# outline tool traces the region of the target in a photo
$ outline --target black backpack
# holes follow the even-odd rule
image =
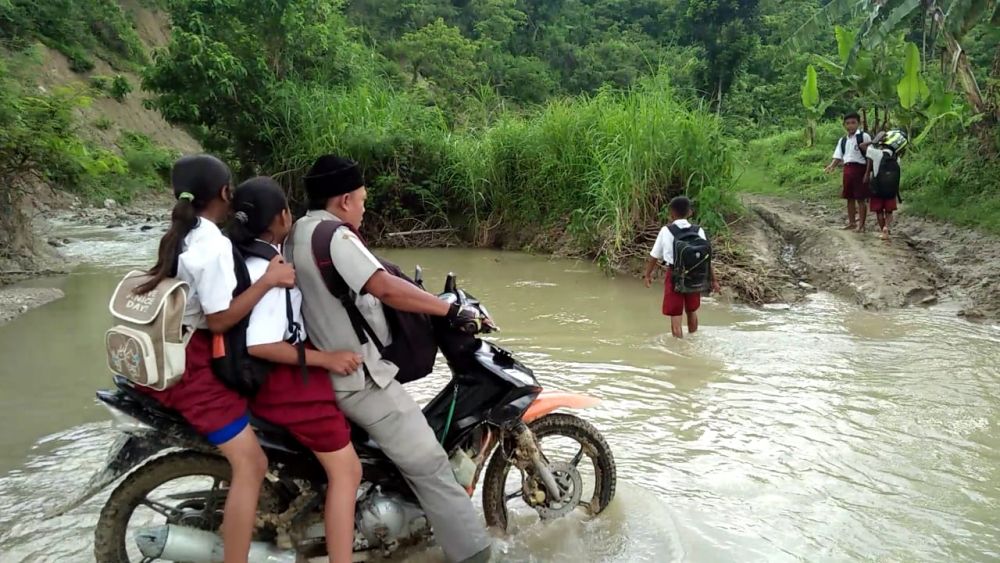
[[[871,179],[871,190],[873,195],[878,198],[885,199],[899,198],[900,177],[901,171],[896,154],[894,151],[891,155],[886,152],[880,162],[878,174]]]
[[[685,229],[672,224],[667,227],[674,237],[673,246],[673,253],[672,276],[674,291],[678,293],[701,293],[711,290],[711,261],[712,251],[711,244],[699,235],[700,226],[693,224]]]
[[[846,156],[846,145],[848,137],[846,135],[840,139],[840,151],[842,155],[842,160],[844,160]],[[860,146],[864,141],[864,136],[863,132],[859,131],[855,134],[856,145],[860,153]],[[864,153],[861,154],[864,156]]]
[[[272,363],[251,356],[247,351],[246,336],[250,315],[248,314],[224,334],[214,334],[213,339],[211,369],[216,376],[227,386],[243,396],[252,397],[258,392],[273,367]],[[244,245],[233,244],[233,254],[237,286],[233,293],[234,298],[246,291],[252,284],[246,264],[247,257],[258,257],[269,261],[279,252],[270,245],[261,241],[254,241]],[[299,324],[294,319],[290,290],[285,290],[286,315],[289,331],[292,335],[289,341],[297,346],[299,353],[299,363],[303,368],[303,376],[306,377],[304,341],[302,342]]]
[[[346,226],[360,238],[360,234],[351,225],[339,221],[323,220],[317,226],[311,238],[312,251],[321,276],[332,295],[338,299],[345,309],[360,343],[365,345],[370,339],[384,359],[393,363],[399,370],[395,378],[402,384],[420,379],[431,373],[435,362],[438,348],[433,325],[430,316],[396,310],[383,303],[383,309],[392,339],[388,346],[384,345],[357,307],[354,294],[334,266],[330,253],[330,246],[334,233],[342,226]],[[416,285],[414,281],[407,276],[394,263],[378,258],[386,272]]]

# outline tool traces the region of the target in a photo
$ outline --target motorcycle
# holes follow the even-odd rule
[[[533,372],[500,346],[441,324],[436,326],[440,348],[452,372],[452,379],[422,410],[448,455],[457,480],[471,496],[483,471],[482,503],[487,525],[508,532],[515,514],[547,521],[579,510],[593,516],[607,508],[615,495],[616,469],[611,449],[599,431],[587,421],[556,409],[593,407],[598,401],[588,396],[543,391]],[[99,563],[166,560],[199,562],[221,561],[222,543],[218,535],[230,476],[229,463],[178,415],[134,389],[125,378],[115,377],[116,389],[99,391],[96,398],[108,409],[121,435],[112,447],[105,467],[93,476],[80,495],[49,515],[62,515],[124,476],[103,507],[95,532],[94,556]],[[262,490],[249,562],[288,563],[326,555],[323,522],[326,475],[316,458],[282,429],[257,418],[251,422],[270,463]],[[363,466],[363,477],[357,498],[354,550],[358,561],[429,543],[433,533],[414,493],[388,457],[358,428],[352,426],[352,441]],[[477,309],[485,320],[479,335],[496,330],[484,304],[457,287],[455,275],[449,273],[441,299]],[[549,439],[569,440],[569,446],[547,446]],[[584,478],[593,475],[592,488],[584,488]],[[415,280],[423,287],[419,266]]]

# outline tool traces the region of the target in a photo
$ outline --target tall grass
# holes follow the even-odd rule
[[[568,232],[576,249],[616,266],[653,224],[660,223],[670,197],[684,193],[696,200],[699,221],[712,231],[725,230],[724,216],[737,208],[727,191],[732,175],[731,148],[716,117],[677,101],[665,79],[650,79],[628,92],[603,91],[594,96],[554,101],[530,117],[504,112],[495,121],[475,131],[452,132],[439,110],[421,105],[410,93],[395,91],[382,83],[341,90],[291,84],[284,86],[267,114],[275,149],[268,169],[282,171],[288,185],[298,185],[297,178],[316,156],[331,151],[349,155],[363,164],[369,188],[374,228],[396,227],[403,221],[432,227],[449,225],[462,229],[475,244],[491,245],[506,241],[528,242],[535,235],[552,230]]]
[[[653,78],[626,92],[605,90],[592,97],[579,97],[551,103],[537,115],[529,117],[506,115],[486,131],[458,139],[457,161],[451,175],[457,193],[472,212],[473,225],[480,241],[490,241],[491,231],[532,230],[566,223],[579,249],[615,264],[632,249],[647,227],[662,220],[665,204],[675,195],[688,194],[698,205],[698,220],[711,230],[725,230],[723,216],[735,210],[738,204],[726,192],[732,173],[731,149],[715,117],[677,102],[665,78]]]

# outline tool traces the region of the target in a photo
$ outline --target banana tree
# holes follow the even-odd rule
[[[807,68],[805,77],[801,92],[801,97],[802,103],[807,112],[806,137],[807,143],[810,148],[814,145],[818,120],[823,116],[831,104],[831,101],[822,101],[820,97],[817,72],[814,66],[810,64]]]
[[[848,56],[845,68],[852,67],[864,51],[868,51],[894,38],[896,33],[904,29],[920,14],[925,24],[925,43],[941,41],[947,70],[960,86],[970,107],[978,113],[985,113],[988,109],[972,69],[960,42],[967,33],[978,24],[987,22],[991,25],[1000,25],[1000,8],[997,0],[832,0],[821,9],[794,34],[792,41],[816,33],[818,29],[847,18],[860,16],[864,18]]]
[[[838,47],[838,58],[834,59],[818,55],[813,56],[815,64],[832,76],[836,91],[832,98],[849,100],[862,112],[864,129],[870,132],[875,132],[885,129],[888,125],[892,110],[898,106],[896,87],[896,78],[899,74],[898,65],[903,44],[902,39],[898,37],[877,46],[871,50],[855,55],[852,62],[852,49],[857,37],[856,33],[837,25],[834,29]]]

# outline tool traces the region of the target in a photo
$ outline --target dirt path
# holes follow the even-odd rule
[[[944,303],[955,305],[960,314],[972,318],[1000,318],[1000,239],[950,225],[933,222],[901,214],[890,243],[881,240],[874,229],[874,217],[866,234],[842,230],[842,213],[823,204],[762,196],[746,196],[745,202],[751,213],[750,224],[743,230],[754,235],[747,244],[765,262],[778,263],[788,272],[811,285],[856,300],[859,305],[873,309]]]

